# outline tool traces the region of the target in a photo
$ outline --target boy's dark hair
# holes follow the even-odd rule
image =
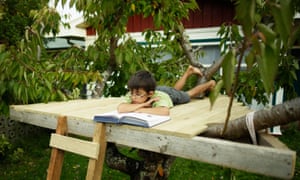
[[[127,85],[128,85],[129,90],[140,89],[140,88],[146,91],[146,92],[153,91],[155,90],[156,86],[156,81],[154,77],[153,77],[151,73],[145,70],[141,70],[132,75],[131,78],[129,80]]]

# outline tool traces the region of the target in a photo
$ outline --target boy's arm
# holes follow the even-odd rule
[[[123,103],[119,104],[119,105],[117,109],[119,113],[135,112],[137,110],[144,107],[144,104],[136,104],[126,103]]]
[[[170,114],[170,109],[167,107],[151,107],[149,108],[141,108],[134,112],[136,112],[145,113],[159,115],[166,115],[166,116]]]
[[[139,104],[123,103],[120,104],[117,109],[119,113],[134,112],[146,113],[158,115],[169,115],[170,110],[169,109],[168,107],[162,107],[164,106],[158,107],[152,107],[151,104],[153,102],[149,103],[149,101],[144,103]]]

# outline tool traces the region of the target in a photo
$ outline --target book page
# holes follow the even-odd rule
[[[101,114],[96,114],[94,117],[94,121],[98,122],[109,123],[119,123],[120,114],[116,111],[112,111],[110,112],[109,112]]]
[[[170,120],[170,116],[163,116],[150,114],[144,113],[124,113],[126,114],[122,114],[122,118],[120,118],[120,122],[123,123],[129,124],[146,127],[152,127],[155,125],[157,125],[166,121]]]
[[[101,114],[98,114],[94,116],[94,121],[98,122],[109,123],[120,123],[133,125],[145,127],[151,127],[155,125],[157,125],[163,122],[170,120],[170,116],[163,116],[150,114],[144,113],[137,113],[133,112],[127,113],[119,113],[115,110],[116,111],[113,111]]]

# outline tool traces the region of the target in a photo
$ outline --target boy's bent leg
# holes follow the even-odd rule
[[[174,105],[182,104],[187,103],[190,101],[190,97],[188,93],[183,91],[178,90],[172,87],[164,86],[158,86],[156,89],[156,90],[161,91],[167,93],[170,97]]]
[[[196,67],[194,67],[190,65],[189,66],[185,72],[177,82],[175,83],[174,88],[178,90],[181,90],[184,86],[186,82],[186,81],[190,75],[195,74],[199,76],[200,77],[202,76],[202,72]]]
[[[188,91],[187,92],[191,98],[195,97],[204,92],[208,90],[212,90],[215,87],[216,83],[214,80],[211,80],[207,82],[202,84],[198,85],[190,90]]]

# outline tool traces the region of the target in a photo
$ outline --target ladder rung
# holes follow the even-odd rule
[[[79,139],[61,135],[54,133],[52,133],[51,136],[50,142],[50,146],[59,149],[77,154],[91,158],[96,159],[98,158],[99,150],[100,145],[98,143],[90,141],[87,141]]]

